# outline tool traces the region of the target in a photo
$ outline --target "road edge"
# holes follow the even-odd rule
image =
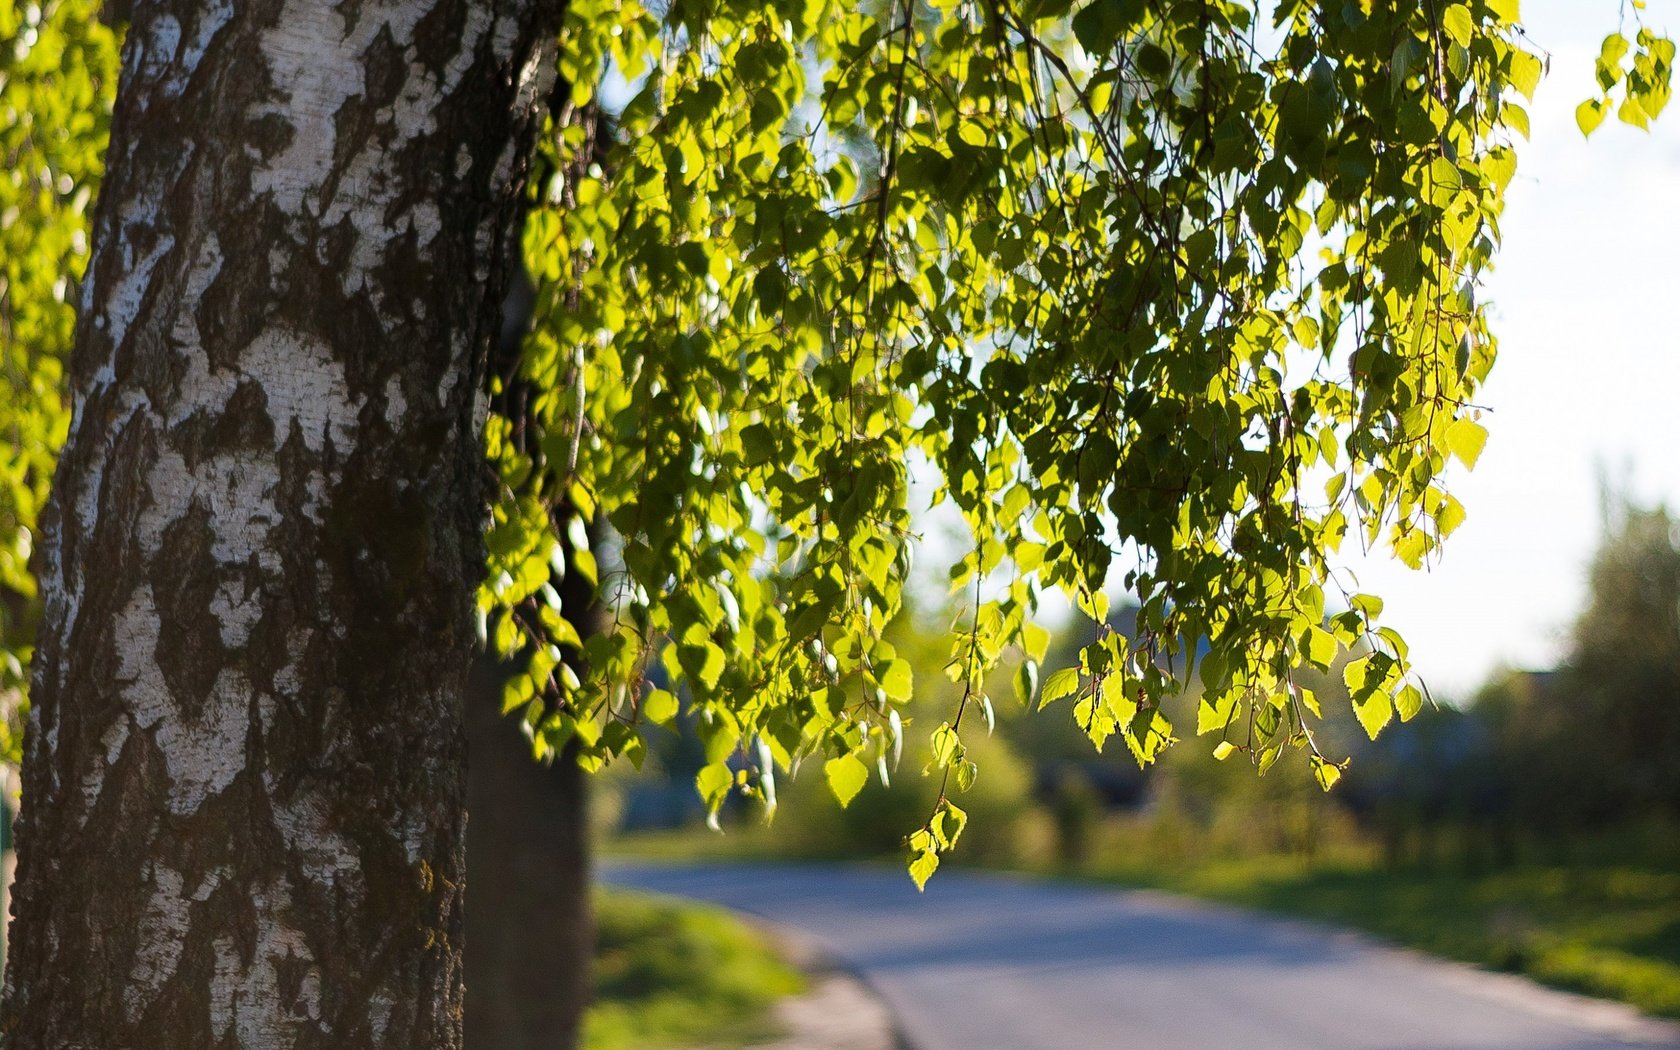
[[[885,1030],[881,1031],[864,1016],[850,1016],[854,1031],[842,1043],[847,1049],[916,1050],[891,1004],[870,979],[844,959],[826,948],[818,938],[801,930],[773,922],[754,912],[731,909],[735,915],[769,939],[789,964],[808,976],[814,990],[819,990],[824,982],[840,982],[878,1009]],[[803,1050],[807,1047],[823,1046],[830,1034],[816,1037],[809,1030],[801,1032],[797,1013],[790,1017],[784,1014],[781,1019],[792,1022],[792,1029],[786,1037],[766,1045],[762,1050]]]

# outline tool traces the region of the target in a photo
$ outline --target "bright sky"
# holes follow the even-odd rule
[[[1602,472],[1640,501],[1680,509],[1680,102],[1647,134],[1610,120],[1587,142],[1574,124],[1573,107],[1594,92],[1593,60],[1604,34],[1617,26],[1618,0],[1522,0],[1522,15],[1534,42],[1552,53],[1551,68],[1531,108],[1533,138],[1520,153],[1518,177],[1510,193],[1498,270],[1487,284],[1502,349],[1480,401],[1489,407],[1490,440],[1474,474],[1456,476],[1452,490],[1468,508],[1469,520],[1448,540],[1441,560],[1423,573],[1374,562],[1358,568],[1360,583],[1387,599],[1386,621],[1406,635],[1416,666],[1437,694],[1466,698],[1495,666],[1548,667],[1563,653],[1570,624],[1584,600],[1586,567],[1600,536],[1598,476]],[[1680,30],[1680,0],[1651,0],[1647,24]]]

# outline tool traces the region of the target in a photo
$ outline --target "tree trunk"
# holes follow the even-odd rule
[[[560,7],[551,1],[371,0],[168,0],[138,5],[128,43],[72,367],[74,418],[43,529],[45,607],[26,750],[19,867],[3,1030],[12,1050],[173,1047],[460,1047],[463,758],[460,699],[472,646],[471,595],[481,569],[482,475],[476,392],[484,353],[497,328],[503,231],[509,226],[552,59]]]
[[[575,1046],[590,990],[589,972],[593,943],[585,776],[568,751],[548,767],[534,761],[518,720],[500,716],[501,671],[488,658],[475,665],[467,701],[469,765],[468,886],[466,963],[469,987],[464,1014],[467,1050],[568,1050]]]

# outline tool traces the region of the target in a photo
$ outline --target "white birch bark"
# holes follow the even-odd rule
[[[471,647],[470,599],[480,566],[479,370],[497,323],[499,269],[540,101],[551,76],[558,5],[534,0],[344,0],[169,0],[135,5],[72,368],[74,417],[44,529],[44,620],[26,751],[18,884],[1,1033],[12,1050],[139,1047],[459,1047],[463,770],[459,702]]]

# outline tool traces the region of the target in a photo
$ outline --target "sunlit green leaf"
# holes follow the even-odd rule
[[[847,806],[868,781],[869,767],[854,754],[848,754],[824,762],[824,772],[829,787],[840,806]]]

